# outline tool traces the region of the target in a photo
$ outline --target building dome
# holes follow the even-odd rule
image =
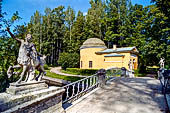
[[[86,40],[80,48],[80,49],[89,48],[102,48],[106,49],[107,47],[106,48],[105,44],[101,39],[97,38],[90,38]]]

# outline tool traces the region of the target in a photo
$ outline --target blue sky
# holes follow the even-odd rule
[[[19,21],[19,24],[26,22],[26,23],[30,21],[30,18],[34,13],[37,10],[42,13],[43,13],[45,8],[47,7],[52,8],[52,9],[61,5],[65,6],[65,8],[70,5],[77,13],[79,9],[80,10],[84,13],[86,13],[88,9],[89,8],[90,8],[89,0],[3,0],[2,5],[2,10],[8,14],[7,17],[7,18],[11,17],[14,12],[18,11],[20,16],[21,18],[22,16],[22,20]],[[145,6],[150,4],[150,0],[131,0],[132,2],[132,4],[141,4]]]

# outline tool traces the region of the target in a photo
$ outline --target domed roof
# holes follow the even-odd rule
[[[80,49],[89,48],[105,48],[103,49],[107,48],[105,45],[105,44],[101,39],[97,38],[90,38],[86,40],[80,48]]]

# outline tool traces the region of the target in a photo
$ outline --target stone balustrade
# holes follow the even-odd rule
[[[63,96],[63,103],[69,102],[70,101],[74,101],[75,98],[79,98],[85,93],[88,91],[89,91],[97,87],[98,87],[98,82],[99,84],[98,79],[99,78],[95,75],[97,74],[90,76],[80,80],[67,85],[63,87],[65,90],[65,92]]]

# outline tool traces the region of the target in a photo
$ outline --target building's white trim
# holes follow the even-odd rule
[[[135,58],[137,57],[131,56],[131,58]]]
[[[138,55],[131,54],[132,59],[133,58],[136,58],[137,56]]]
[[[118,62],[123,63],[123,61],[103,61],[106,62],[113,62],[117,63]]]

